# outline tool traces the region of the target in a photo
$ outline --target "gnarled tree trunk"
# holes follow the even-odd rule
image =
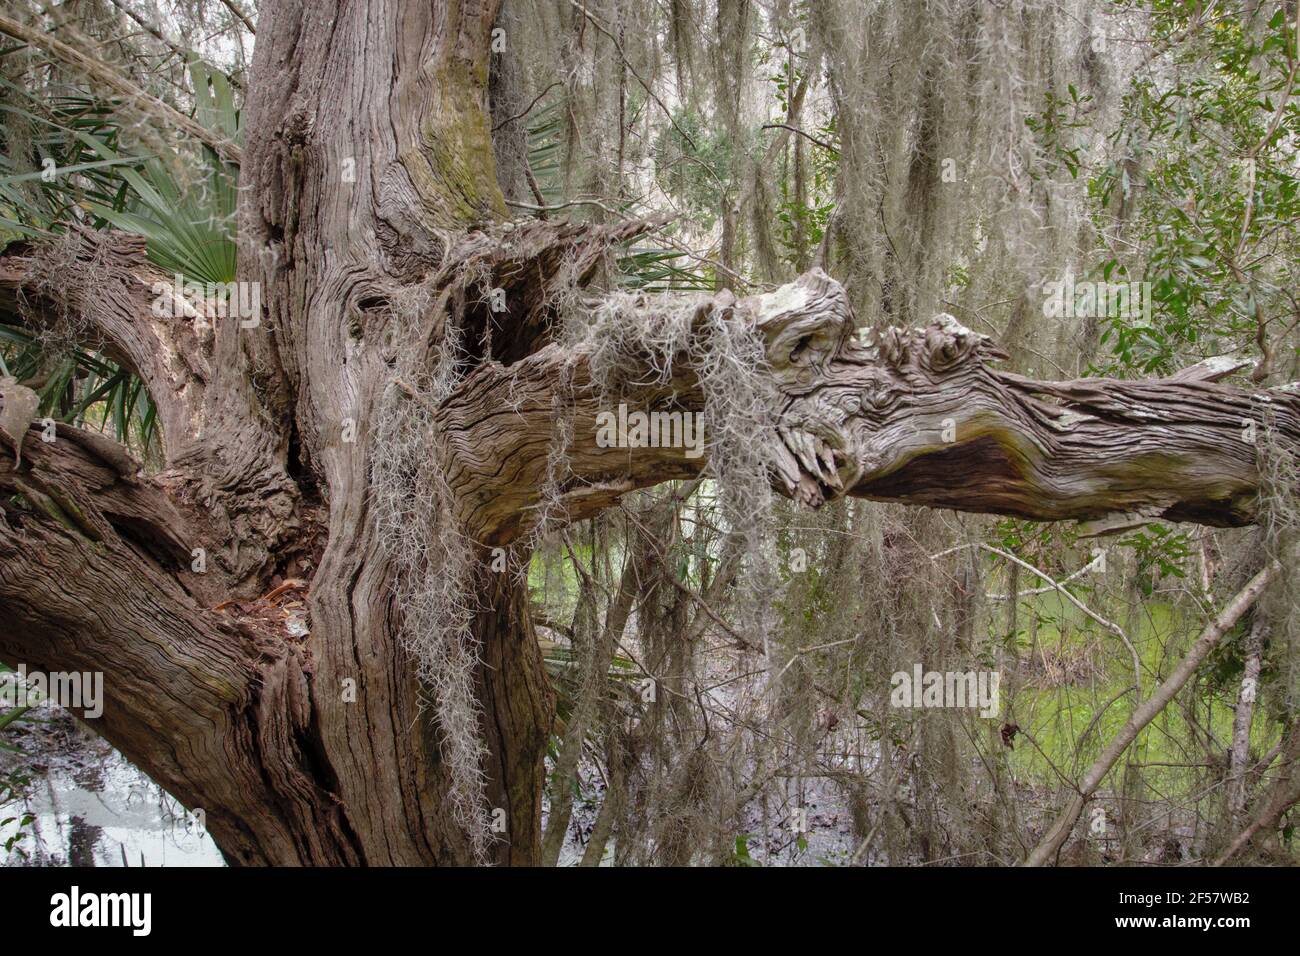
[[[398,369],[434,370],[457,349],[452,387],[432,411],[442,453],[423,466],[445,477],[451,511],[471,561],[488,806],[504,810],[504,832],[488,846],[491,862],[524,864],[539,860],[543,758],[553,710],[520,576],[493,571],[493,548],[513,548],[516,567],[548,494],[569,521],[593,515],[633,489],[699,474],[707,461],[673,448],[603,448],[594,424],[606,402],[586,359],[556,342],[556,292],[587,282],[608,247],[653,227],[651,222],[592,228],[546,222],[509,224],[495,175],[488,98],[489,47],[497,3],[376,0],[367,4],[270,0],[262,5],[241,162],[240,278],[261,284],[264,311],[256,328],[220,320],[209,333],[152,309],[157,274],[138,243],[116,234],[74,234],[80,255],[52,285],[35,250],[15,245],[0,258],[0,308],[33,323],[73,311],[92,338],[142,377],[161,412],[166,469],[146,475],[113,443],[60,425],[54,443],[39,439],[40,423],[0,437],[0,659],[38,669],[105,671],[104,735],[189,808],[200,808],[227,859],[240,864],[440,864],[473,862],[473,844],[449,808],[450,769],[402,641],[397,567],[381,533],[373,496],[376,414],[394,388],[427,394]],[[1247,422],[1293,449],[1300,436],[1300,403],[1293,392],[1218,386],[1219,368],[1159,382],[1035,382],[993,370],[994,346],[945,318],[921,331],[884,330],[861,342],[842,289],[816,270],[777,292],[737,302],[728,292],[690,302],[700,320],[746,323],[762,338],[773,399],[767,457],[775,489],[814,507],[840,494],[1038,518],[1122,522],[1157,516],[1229,526],[1252,521],[1259,480],[1255,446],[1242,437]],[[706,399],[687,355],[665,383],[646,359],[646,385],[620,396],[630,404],[698,411]],[[306,633],[289,627],[266,596],[271,578],[301,572],[310,601]],[[567,421],[566,471],[557,478],[550,459],[557,407]],[[480,300],[482,289],[500,290],[504,310]],[[11,384],[0,400],[15,408],[20,393]]]

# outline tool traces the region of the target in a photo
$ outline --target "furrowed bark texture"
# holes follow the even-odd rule
[[[478,2],[416,4],[391,1],[364,5],[279,2],[262,10],[248,113],[249,130],[241,181],[249,196],[240,221],[243,256],[266,291],[274,348],[294,398],[291,418],[300,475],[309,475],[328,508],[328,541],[312,584],[313,703],[320,711],[319,757],[363,847],[364,863],[468,863],[467,843],[442,805],[447,775],[409,663],[396,642],[401,613],[391,599],[394,572],[369,509],[368,484],[373,418],[404,340],[402,323],[424,324],[429,315],[393,306],[404,291],[446,268],[469,225],[501,221],[506,212],[495,179],[487,109],[488,45],[497,5]],[[537,852],[535,799],[549,712],[537,644],[522,621],[524,594],[512,578],[484,590],[477,626],[485,651],[479,679],[490,751],[488,803],[508,810],[507,838],[496,845],[498,862],[530,862]],[[446,329],[434,318],[427,340],[436,352]],[[355,703],[338,692],[350,680],[357,686]]]
[[[165,487],[151,480],[126,476],[83,447],[74,430],[59,425],[56,441],[44,443],[36,426],[27,433],[20,470],[8,445],[0,455],[0,601],[4,607],[0,652],[6,662],[42,671],[104,672],[103,716],[90,724],[190,808],[203,808],[225,854],[234,863],[264,863],[290,859],[316,863],[351,862],[359,858],[343,815],[311,773],[313,713],[307,687],[311,672],[310,651],[287,632],[283,616],[262,605],[233,613],[211,611],[212,578],[190,573],[190,541],[200,534],[201,517],[184,511]]]
[[[160,408],[165,469],[149,475],[108,439],[60,425],[51,444],[38,421],[0,438],[0,657],[38,669],[105,671],[104,735],[192,809],[203,809],[218,844],[233,862],[251,864],[456,864],[473,857],[447,806],[448,768],[399,637],[404,617],[393,593],[398,571],[379,531],[373,503],[375,417],[399,382],[399,365],[431,376],[455,344],[453,386],[432,411],[441,454],[425,464],[445,475],[454,514],[473,551],[480,696],[490,806],[506,810],[506,834],[491,846],[492,862],[526,864],[540,859],[543,759],[553,711],[521,575],[488,573],[489,548],[512,545],[519,561],[542,512],[570,521],[593,515],[633,489],[699,474],[709,461],[677,448],[603,448],[596,442],[596,416],[621,400],[640,410],[701,411],[708,398],[685,352],[666,382],[656,372],[665,356],[628,356],[627,386],[611,395],[594,382],[589,354],[560,344],[560,312],[598,272],[606,250],[656,224],[509,223],[496,179],[488,99],[493,2],[263,2],[241,156],[240,280],[260,283],[263,311],[256,326],[156,313],[158,274],[135,239],[71,231],[59,254],[21,244],[0,253],[0,309],[6,321],[72,330],[140,375]],[[698,317],[745,323],[763,338],[767,360],[752,372],[773,385],[766,467],[777,491],[814,507],[839,494],[1037,518],[1091,520],[1106,528],[1158,516],[1228,526],[1253,520],[1258,482],[1257,443],[1300,441],[1300,409],[1294,392],[1219,386],[1211,369],[1160,382],[1037,382],[995,370],[996,347],[943,316],[926,329],[859,333],[841,287],[816,270],[771,294],[738,301],[727,292],[688,303]],[[297,578],[309,613],[294,627],[275,581]],[[24,399],[16,386],[0,389],[2,408]],[[192,570],[196,548],[209,557],[202,573]]]

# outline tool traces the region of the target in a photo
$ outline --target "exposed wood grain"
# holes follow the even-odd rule
[[[1154,383],[1100,379],[1047,383],[996,370],[997,347],[943,315],[923,330],[884,329],[859,337],[841,286],[816,270],[777,292],[740,301],[719,298],[733,321],[753,323],[767,342],[768,373],[781,393],[768,456],[775,489],[815,507],[840,494],[1036,519],[1120,524],[1158,518],[1224,526],[1250,524],[1256,513],[1259,444],[1271,440],[1293,454],[1300,445],[1300,398],[1291,390],[1234,387],[1206,380],[1223,372],[1214,368]],[[705,464],[673,448],[598,448],[595,415],[621,400],[643,409],[701,411],[704,399],[687,366],[674,383],[603,398],[591,385],[584,358],[549,346],[513,366],[483,365],[468,377],[442,410],[449,444],[449,477],[465,504],[464,519],[482,541],[497,542],[518,536],[541,501],[548,457],[564,422],[568,471],[561,501],[572,519],[586,517],[630,491],[668,478],[695,475]],[[648,363],[643,378],[654,380]]]

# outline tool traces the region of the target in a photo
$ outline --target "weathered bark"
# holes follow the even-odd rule
[[[816,269],[775,293],[737,301],[728,293],[692,300],[700,321],[719,308],[733,321],[752,323],[765,339],[769,374],[778,390],[769,463],[776,490],[814,507],[840,494],[1036,519],[1089,521],[1099,533],[1158,518],[1232,527],[1253,522],[1259,485],[1256,442],[1275,441],[1292,453],[1300,446],[1300,396],[1293,389],[1238,389],[1213,382],[1226,368],[1214,362],[1157,383],[1091,379],[1068,382],[1039,382],[990,367],[999,353],[989,340],[942,316],[924,330],[881,329],[862,342],[843,288]],[[558,409],[564,410],[568,469],[558,502],[572,519],[587,517],[640,486],[698,474],[708,459],[688,458],[684,448],[602,448],[597,443],[596,416],[617,400],[639,408],[699,411],[705,399],[688,364],[676,361],[674,381],[661,385],[653,370],[664,358],[646,356],[643,370],[630,369],[627,380],[652,382],[611,397],[592,384],[584,355],[550,344],[513,366],[484,365],[470,374],[442,409],[451,460],[449,478],[464,506],[463,519],[480,541],[507,541],[522,532],[541,501],[549,454]]]
[[[200,523],[157,481],[123,475],[70,438],[73,430],[60,426],[57,441],[44,443],[34,428],[25,443],[22,469],[14,470],[12,454],[0,456],[0,657],[42,671],[104,671],[105,704],[96,729],[190,808],[204,808],[209,826],[232,863],[262,863],[289,860],[318,863],[355,862],[359,857],[340,806],[328,797],[312,773],[314,713],[310,702],[311,654],[270,607],[256,607],[246,614],[210,610],[203,576],[189,573],[191,533]]]
[[[60,336],[84,328],[81,339],[138,374],[157,405],[165,471],[158,479],[172,487],[175,496],[205,509],[205,528],[190,541],[190,548],[204,548],[222,573],[221,586],[247,593],[274,566],[274,553],[291,546],[303,530],[299,489],[287,472],[289,441],[287,394],[282,381],[269,371],[276,363],[263,328],[241,328],[238,321],[186,318],[187,305],[174,299],[174,280],[145,261],[144,240],[119,233],[94,233],[73,227],[52,266],[45,255],[22,244],[11,245],[0,259],[0,309],[22,324],[51,325]]]
[[[270,3],[261,12],[241,168],[240,279],[260,283],[265,310],[256,329],[218,322],[208,343],[188,341],[184,319],[151,322],[148,269],[136,260],[115,271],[108,298],[88,283],[57,304],[58,289],[44,289],[46,305],[69,306],[88,316],[129,367],[141,372],[163,411],[169,475],[141,481],[174,499],[207,508],[232,559],[221,563],[201,601],[164,576],[152,590],[176,591],[198,636],[230,647],[239,682],[223,693],[224,712],[171,721],[169,745],[142,741],[106,721],[107,735],[188,805],[205,809],[217,842],[233,860],[278,863],[441,863],[470,861],[468,843],[452,824],[439,796],[447,785],[437,742],[396,636],[401,612],[390,604],[393,568],[376,535],[368,503],[369,432],[402,326],[426,320],[391,307],[392,298],[442,266],[469,226],[506,216],[494,175],[486,103],[489,34],[495,3],[410,4],[392,1],[366,6]],[[494,846],[497,861],[526,863],[537,855],[541,760],[550,711],[537,646],[527,626],[520,592],[495,578],[483,586],[481,690],[492,757],[488,800],[507,810],[508,838]],[[214,589],[252,595],[296,553],[306,553],[310,567],[310,632],[297,648],[280,633],[283,676],[269,681],[256,655],[223,638],[223,613],[211,610]],[[131,637],[147,652],[150,634],[113,610],[98,626],[124,628],[96,663],[111,687],[134,663],[139,680],[164,682],[183,698],[235,682],[197,659],[188,681],[112,651]],[[193,734],[210,750],[237,740],[230,723],[266,724],[254,750],[204,768],[160,762],[152,751],[170,752]],[[55,570],[51,582],[76,577],[76,561],[52,566],[46,528],[6,526],[6,544]],[[7,658],[57,662],[58,653],[32,653],[23,615],[6,615]],[[6,598],[33,591],[39,567],[6,567]],[[271,785],[289,791],[301,806],[277,816]],[[285,491],[271,522],[242,517],[266,515],[269,482]],[[15,256],[3,272],[12,289],[29,279]],[[186,649],[180,636],[160,642],[168,662]],[[254,825],[284,832],[248,839],[239,828]],[[69,614],[59,625],[75,635],[84,627]],[[41,469],[47,456],[36,455],[23,469]],[[163,599],[140,586],[137,601]]]
[[[274,350],[294,395],[292,414],[302,484],[313,483],[329,510],[327,543],[312,585],[312,648],[320,723],[320,761],[332,780],[331,793],[349,814],[367,863],[470,862],[468,841],[453,825],[442,798],[448,783],[433,730],[397,638],[402,613],[391,602],[394,568],[379,537],[368,499],[373,420],[407,327],[427,328],[430,352],[436,355],[447,329],[436,310],[406,315],[397,304],[405,290],[454,265],[452,248],[472,224],[503,220],[506,212],[495,178],[487,109],[488,55],[495,2],[416,4],[389,1],[365,6],[279,3],[262,8],[247,117],[249,133],[240,184],[249,196],[240,218],[242,261],[266,291]],[[485,714],[483,731],[491,752],[488,801],[507,811],[507,838],[494,845],[496,862],[529,863],[537,857],[541,762],[550,713],[538,646],[527,624],[521,591],[492,576],[483,582],[477,630],[485,652],[478,674]],[[345,701],[337,690],[347,679],[356,681],[356,702]]]
[[[106,671],[105,736],[189,807],[204,810],[217,843],[233,862],[256,864],[414,864],[470,862],[472,853],[446,806],[448,771],[399,636],[403,616],[393,597],[396,568],[378,531],[371,500],[375,416],[400,357],[432,368],[459,334],[465,346],[458,385],[436,411],[447,458],[427,465],[445,472],[462,529],[481,548],[521,543],[544,498],[557,419],[569,432],[558,506],[569,521],[591,516],[632,489],[699,474],[705,463],[678,449],[598,448],[593,422],[609,398],[593,385],[585,356],[558,345],[553,293],[584,286],[607,248],[654,225],[509,224],[495,177],[487,98],[492,2],[335,4],[282,0],[262,4],[241,161],[240,280],[260,283],[264,311],[256,328],[221,320],[203,334],[186,318],[153,315],[155,272],[138,244],[114,234],[75,236],[79,250],[54,283],[39,250],[17,245],[0,254],[0,308],[10,320],[41,323],[69,311],[85,322],[86,336],[140,375],[161,410],[166,470],[145,476],[122,450],[63,426],[51,445],[29,430],[18,466],[14,435],[0,436],[0,658],[45,669]],[[840,494],[1048,519],[1153,516],[1229,525],[1251,521],[1258,478],[1254,447],[1241,439],[1244,419],[1289,448],[1300,438],[1300,407],[1293,392],[1235,389],[1205,381],[1038,383],[991,369],[992,344],[945,319],[922,331],[885,330],[860,343],[842,288],[816,271],[777,292],[737,302],[728,292],[696,304],[761,332],[775,394],[768,464],[777,490],[813,506]],[[538,861],[543,759],[552,706],[520,579],[486,572],[476,575],[489,804],[506,810],[507,836],[491,846],[495,863]],[[700,410],[706,397],[688,362],[671,382],[630,389],[623,399],[648,407]],[[268,592],[275,576],[307,579],[308,633],[292,631]],[[508,308],[496,314],[472,295],[471,282],[502,290]],[[211,556],[205,573],[189,570],[194,548]]]

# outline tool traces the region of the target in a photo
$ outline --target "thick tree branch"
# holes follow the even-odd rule
[[[281,404],[283,384],[274,371],[280,364],[258,314],[254,328],[236,316],[218,317],[214,300],[195,306],[176,292],[174,277],[164,276],[145,259],[144,240],[118,232],[96,232],[74,227],[52,247],[41,248],[18,242],[0,253],[0,317],[63,341],[98,348],[141,378],[157,408],[168,480],[189,499],[203,504],[227,530],[206,543],[215,558],[238,576],[254,578],[298,527],[293,512],[299,491],[285,472],[290,433]],[[257,369],[256,381],[247,371]]]
[[[734,302],[729,293],[696,300],[700,321],[714,309],[729,311],[731,321],[752,323],[766,342],[768,375],[779,394],[768,455],[774,488],[813,507],[841,494],[1043,520],[1080,520],[1099,533],[1158,518],[1232,527],[1255,520],[1260,446],[1269,441],[1291,455],[1300,445],[1300,396],[1287,389],[1239,389],[1211,381],[1228,370],[1212,364],[1172,379],[1144,382],[1099,379],[1043,383],[991,368],[999,353],[992,343],[943,315],[924,330],[885,329],[860,337],[841,286],[816,270],[774,293]],[[548,481],[570,519],[588,516],[638,487],[697,474],[705,462],[678,448],[602,448],[597,445],[596,415],[621,401],[641,410],[700,411],[704,397],[689,365],[675,362],[676,380],[603,397],[592,386],[584,354],[567,354],[552,345],[513,365],[484,364],[470,374],[442,409],[450,456],[449,479],[464,505],[466,526],[484,542],[506,541],[531,525]],[[653,357],[645,355],[644,382],[657,381]]]
[[[210,348],[205,348],[192,320],[185,317],[155,316],[156,287],[173,288],[173,279],[146,262],[144,239],[117,232],[98,233],[74,228],[60,247],[43,250],[25,243],[14,243],[0,254],[0,314],[6,322],[97,348],[141,378],[158,405],[167,461],[172,461],[201,430],[204,388],[212,375]]]
[[[344,812],[313,777],[309,653],[271,607],[238,604],[214,611],[215,597],[229,594],[229,582],[214,565],[202,574],[192,571],[191,548],[203,539],[204,514],[172,498],[161,484],[139,476],[125,476],[62,425],[53,442],[45,442],[34,424],[18,467],[7,436],[0,443],[0,660],[35,671],[96,672],[103,674],[104,707],[94,727],[190,809],[205,810],[207,824],[232,862],[254,863],[293,859],[333,864],[359,861],[337,851],[348,844]],[[301,834],[318,834],[303,844]]]

